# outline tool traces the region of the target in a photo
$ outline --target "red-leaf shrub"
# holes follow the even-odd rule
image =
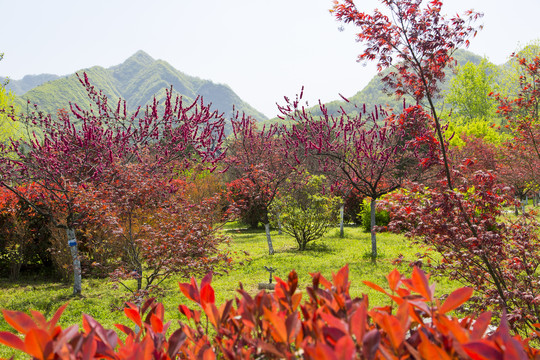
[[[34,210],[24,201],[19,198],[12,192],[0,187],[0,273],[8,272],[11,280],[17,280],[23,265],[33,266],[34,270],[51,270],[43,268],[45,264],[51,264],[50,253],[46,250],[50,249],[50,235],[48,219]],[[30,186],[21,186],[17,190],[32,200],[38,206],[43,206],[41,199],[41,193],[36,185],[30,183]]]
[[[540,313],[537,303],[540,298],[540,287],[536,274],[540,267],[539,236],[540,225],[533,216],[524,216],[514,221],[507,220],[501,221],[504,205],[514,204],[508,189],[497,183],[494,174],[477,171],[471,179],[461,178],[460,184],[454,191],[412,185],[409,191],[394,194],[391,203],[390,210],[392,214],[391,230],[398,232],[405,232],[407,236],[419,239],[430,248],[437,251],[442,260],[435,256],[433,264],[436,271],[474,287],[478,294],[470,305],[474,310],[484,311],[487,309],[496,311],[500,314],[506,309],[512,329],[527,334],[540,320]]]
[[[235,180],[227,184],[227,193],[226,195],[229,206],[228,211],[236,216],[240,221],[242,223],[253,229],[257,227],[259,223],[264,217],[270,195],[265,189],[259,189],[250,178],[243,177]],[[258,177],[261,175],[255,170],[251,173],[251,177]]]
[[[66,304],[58,310],[49,322],[37,311],[30,316],[21,312],[4,310],[4,318],[23,338],[8,332],[0,332],[0,342],[39,359],[101,358],[106,359],[213,359],[294,358],[319,359],[540,359],[540,351],[531,347],[528,340],[510,334],[508,325],[504,316],[498,329],[491,334],[487,333],[491,313],[482,313],[477,318],[469,317],[459,319],[448,314],[467,301],[473,293],[472,288],[460,288],[452,293],[442,302],[434,298],[434,285],[430,285],[427,277],[419,268],[414,269],[410,278],[405,278],[396,269],[387,275],[388,290],[369,282],[363,282],[368,286],[387,295],[391,300],[390,306],[370,308],[367,296],[351,299],[349,292],[348,267],[344,267],[328,281],[318,273],[312,275],[312,286],[306,288],[306,297],[298,289],[298,276],[293,270],[285,281],[278,278],[274,293],[260,292],[253,297],[240,287],[238,297],[217,307],[210,274],[204,277],[199,285],[193,278],[190,283],[180,284],[180,289],[186,297],[197,304],[196,310],[180,304],[179,309],[186,319],[179,322],[180,328],[167,337],[170,322],[165,323],[163,305],[150,299],[140,308],[128,303],[123,312],[133,325],[115,325],[126,337],[122,341],[115,331],[105,329],[94,319],[84,314],[82,332],[75,325],[64,329],[56,325]]]

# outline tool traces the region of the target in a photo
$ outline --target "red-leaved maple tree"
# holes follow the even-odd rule
[[[443,131],[434,101],[438,94],[439,86],[445,75],[444,69],[453,64],[452,53],[460,47],[469,45],[469,39],[476,35],[478,29],[472,25],[482,14],[468,10],[463,17],[457,16],[447,20],[441,13],[443,2],[439,0],[430,0],[424,8],[421,0],[380,0],[389,14],[376,10],[371,14],[359,11],[352,0],[336,1],[332,11],[337,19],[346,23],[351,23],[358,27],[357,40],[366,46],[358,57],[359,61],[376,61],[378,69],[393,68],[382,80],[388,85],[389,92],[399,96],[408,94],[420,104],[425,104],[432,119],[441,150],[448,186],[452,188],[451,172]]]

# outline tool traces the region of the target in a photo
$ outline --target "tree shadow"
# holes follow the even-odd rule
[[[48,289],[55,290],[63,289],[72,287],[72,284],[66,282],[62,282],[55,278],[50,278],[22,277],[16,280],[12,280],[8,278],[0,278],[0,289],[7,289],[31,287],[32,288],[36,287],[47,286]]]
[[[321,254],[335,254],[335,249],[331,247],[327,244],[323,242],[312,242],[307,245],[306,249],[302,251],[298,250],[297,246],[285,248],[280,249],[276,250],[276,253],[293,253],[310,255]]]
[[[253,234],[257,234],[265,232],[264,228],[236,228],[234,229],[223,229],[222,232],[226,234],[248,234],[246,235]]]

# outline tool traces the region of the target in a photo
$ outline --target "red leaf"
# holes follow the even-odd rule
[[[443,360],[450,360],[451,358],[444,350],[432,343],[424,333],[421,330],[419,333],[421,340],[421,342],[418,347],[419,352],[422,356],[423,359],[427,359],[434,360],[438,359]]]
[[[356,347],[354,342],[351,338],[350,336],[342,336],[337,342],[335,348],[335,352],[336,354],[338,359],[354,359],[356,352]]]
[[[410,289],[417,292],[421,295],[427,300],[433,301],[433,293],[431,289],[427,278],[424,272],[415,266],[412,273],[411,280],[413,287]]]
[[[202,288],[200,292],[201,305],[204,307],[205,304],[209,303],[214,304],[215,302],[215,296],[214,291],[210,284],[211,283],[206,283]]]
[[[134,331],[129,327],[122,324],[115,324],[115,328],[116,327],[124,333],[129,336],[130,336],[134,337],[135,335]]]
[[[363,347],[363,354],[364,358],[370,360],[374,359],[376,354],[379,347],[381,336],[378,330],[374,329],[365,334],[364,338],[362,339]]]
[[[25,349],[27,353],[39,359],[47,359],[52,350],[52,340],[47,333],[43,330],[36,328],[29,330],[26,336],[24,341],[25,345]]]
[[[264,316],[269,320],[275,331],[272,334],[276,342],[288,343],[287,331],[284,319],[282,317],[265,307],[264,308]]]
[[[190,309],[186,306],[182,304],[183,305],[179,305],[179,311],[184,315],[187,317],[188,321],[191,319],[192,315],[192,313]]]
[[[491,321],[491,317],[492,313],[490,312],[485,312],[481,314],[477,317],[477,318],[473,325],[473,327],[471,333],[471,339],[473,340],[477,340],[483,337]]]
[[[25,346],[23,341],[17,336],[9,332],[0,331],[0,343],[1,343],[10,347],[23,351],[25,351]]]
[[[201,289],[205,287],[206,285],[210,285],[212,280],[213,275],[212,272],[209,272],[209,273],[205,275],[201,281],[201,285],[200,283]]]
[[[30,316],[24,313],[16,311],[2,310],[5,319],[7,323],[11,325],[14,329],[23,334],[25,334],[32,329],[36,327],[35,323]]]
[[[305,350],[308,356],[308,358],[312,359],[321,360],[336,360],[340,359],[337,356],[335,351],[329,346],[323,343],[322,343],[315,346],[307,347]]]
[[[65,303],[65,304],[58,308],[51,320],[48,323],[48,327],[50,332],[54,327],[55,327],[62,314],[66,308],[68,304],[69,303]]]
[[[465,351],[472,359],[477,360],[484,360],[503,359],[503,356],[497,348],[489,342],[485,340],[482,340],[464,344],[463,343],[462,347]]]
[[[472,295],[473,289],[468,287],[464,287],[456,290],[451,293],[440,308],[439,311],[440,314],[444,314],[455,309],[460,306],[468,300]]]
[[[200,304],[200,297],[194,278],[192,278],[190,283],[179,283],[179,286],[182,293],[190,300]]]
[[[168,354],[171,359],[175,358],[178,353],[180,349],[180,348],[186,339],[187,337],[185,333],[182,329],[178,329],[171,335],[168,342],[169,342]]]
[[[142,323],[140,315],[138,311],[138,310],[130,308],[124,308],[124,312],[128,318],[132,320],[139,328],[142,328]]]
[[[388,294],[386,290],[385,290],[381,287],[380,286],[373,283],[369,281],[362,281],[364,284],[370,287],[375,290],[376,290],[385,294]]]
[[[150,321],[152,328],[155,333],[162,333],[163,331],[163,323],[159,317],[152,314],[150,318]]]
[[[335,286],[338,290],[338,292],[344,292],[348,289],[349,285],[348,277],[349,273],[349,270],[348,265],[346,265],[340,269],[337,274],[332,274],[333,278],[333,282]]]
[[[350,332],[358,339],[363,339],[365,333],[367,322],[367,309],[365,301],[363,301],[353,314],[350,319]]]
[[[371,311],[370,314],[373,320],[387,333],[392,345],[394,349],[398,350],[405,338],[405,332],[409,329],[402,329],[401,325],[398,319],[392,315],[388,314],[375,312]]]
[[[401,279],[401,275],[397,269],[392,270],[387,276],[388,281],[390,289],[394,291],[396,291],[397,288]]]

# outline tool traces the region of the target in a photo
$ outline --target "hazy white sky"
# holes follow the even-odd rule
[[[52,73],[62,75],[95,65],[107,67],[121,63],[138,50],[143,50],[156,59],[162,59],[187,74],[229,85],[240,97],[271,118],[277,114],[276,102],[283,103],[283,95],[293,97],[305,85],[305,97],[314,105],[318,98],[325,102],[339,98],[338,93],[350,97],[363,88],[375,73],[374,65],[362,66],[355,61],[361,47],[355,41],[352,27],[343,32],[338,31],[339,25],[328,12],[332,5],[332,0],[95,0],[0,0],[1,28],[0,51],[6,55],[0,63],[0,75],[18,79],[28,74]],[[498,64],[505,62],[508,56],[520,46],[540,37],[540,0],[445,0],[444,12],[448,14],[462,13],[471,8],[484,13],[484,29],[471,43],[470,50]],[[383,7],[378,0],[359,0],[355,3],[362,11]]]

